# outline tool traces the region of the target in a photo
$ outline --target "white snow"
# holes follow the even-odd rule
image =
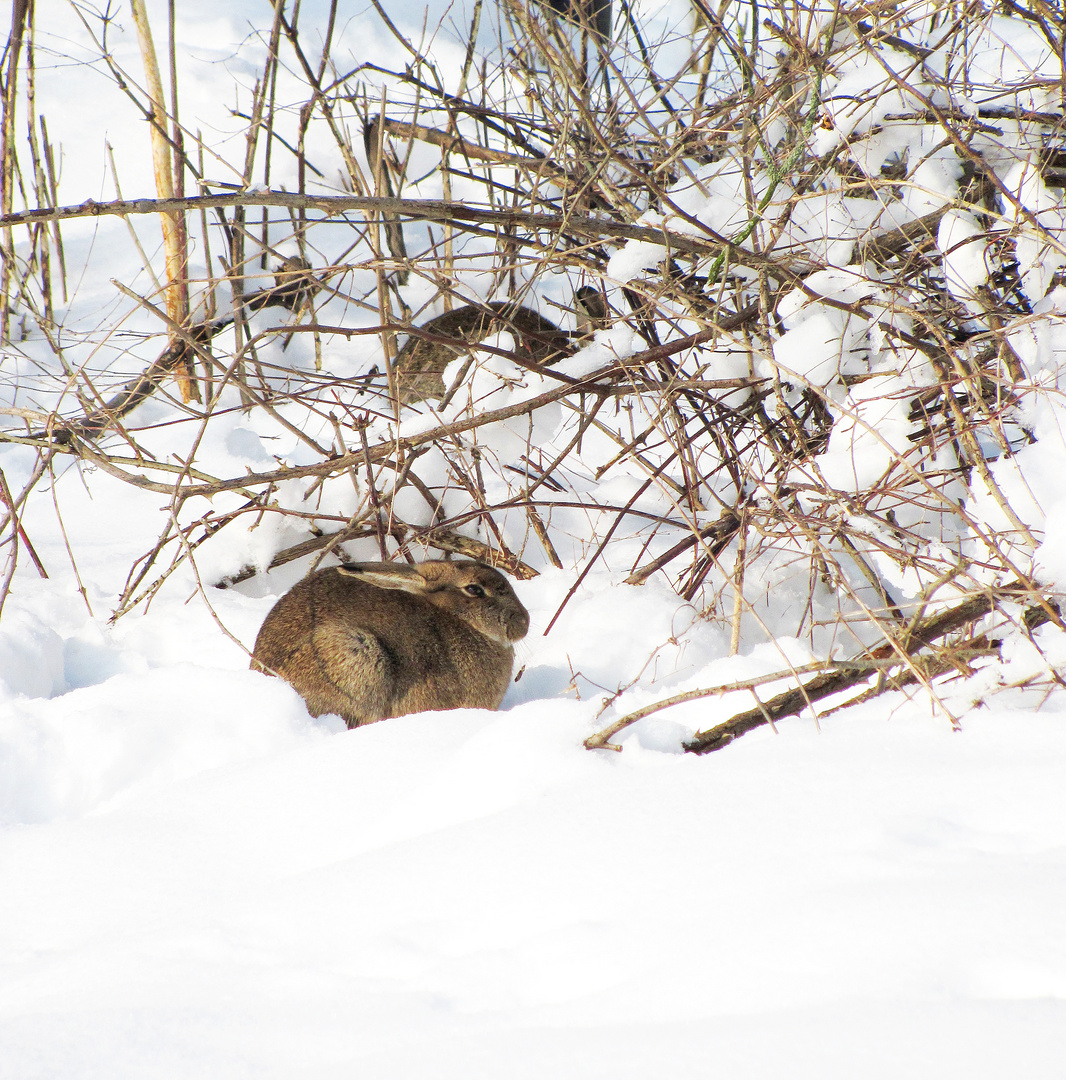
[[[1055,1076],[1066,979],[1062,907],[1065,726],[1058,705],[1034,713],[1021,696],[973,714],[959,734],[920,708],[869,706],[815,725],[804,720],[751,736],[707,761],[666,749],[653,727],[634,730],[622,755],[586,753],[579,742],[595,728],[596,702],[546,698],[513,703],[500,714],[469,711],[408,717],[348,733],[333,721],[309,722],[294,694],[278,682],[225,668],[173,663],[51,698],[16,699],[3,739],[6,830],[1,834],[2,1056],[7,1076],[180,1076],[199,1071],[269,1076],[341,1075],[362,1067],[376,1075],[532,1076],[545,1067],[565,1075],[645,1076],[652,1063],[689,1077],[717,1067],[767,1077],[789,1072],[800,1042],[804,1056],[794,1075],[895,1074],[997,1076],[1009,1060],[1029,1076]],[[713,701],[684,709],[684,726],[710,723],[721,709]],[[588,636],[641,637],[601,617],[583,627]]]
[[[963,210],[949,210],[941,219],[937,234],[937,245],[942,254],[946,283],[949,291],[959,300],[969,305],[974,305],[977,290],[987,282],[989,274],[982,229],[973,214]],[[975,305],[974,310],[980,311],[980,305]]]

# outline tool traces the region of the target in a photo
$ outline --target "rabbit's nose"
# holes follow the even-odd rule
[[[523,610],[512,613],[508,620],[507,625],[508,638],[512,641],[518,640],[524,637],[528,631],[529,627],[529,616],[527,612]]]

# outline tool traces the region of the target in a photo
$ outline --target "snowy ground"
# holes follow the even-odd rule
[[[746,708],[751,699],[706,699],[645,720],[622,734],[623,753],[587,752],[581,742],[617,714],[597,718],[603,695],[626,683],[676,630],[686,633],[620,706],[622,712],[676,692],[781,669],[781,652],[767,642],[728,659],[728,627],[693,621],[666,585],[625,586],[601,563],[547,638],[542,633],[573,581],[572,571],[549,571],[516,587],[534,624],[518,652],[525,671],[497,714],[471,710],[406,717],[350,732],[334,719],[311,720],[290,688],[247,670],[247,655],[219,626],[247,645],[273,602],[304,570],[299,564],[213,597],[209,613],[189,570],[178,571],[150,605],[107,625],[130,564],[155,542],[159,502],[101,473],[67,468],[51,498],[36,499],[23,522],[51,578],[22,561],[0,625],[0,1076],[7,1078],[368,1077],[620,1077],[1061,1078],[1066,1068],[1066,695],[1019,689],[983,698],[979,683],[954,690],[960,732],[922,696],[895,695],[815,721],[808,716],[755,732],[706,759],[682,754],[680,739]],[[99,123],[49,104],[57,81],[40,79],[53,139],[66,145],[65,202],[106,196]],[[151,194],[143,123],[112,119],[127,195]],[[70,228],[68,260],[112,242],[115,277],[138,262],[118,221]],[[222,124],[233,71],[209,55],[188,108]],[[201,51],[226,55],[245,31],[236,18],[186,27]],[[13,489],[32,467],[32,452],[4,445],[0,462]],[[82,283],[72,308],[91,311],[113,293],[105,282]],[[83,104],[103,77],[74,67],[63,77]],[[1062,638],[1046,626],[1039,637],[1051,657],[1063,655]],[[1023,682],[1031,656],[1009,656]],[[87,596],[79,595],[64,528]]]
[[[88,639],[89,623],[26,650],[26,664],[78,676],[94,664],[111,677],[55,696],[8,697],[0,732],[5,828],[1,834],[0,1062],[5,1076],[343,1076],[360,1067],[373,1076],[860,1076],[1059,1077],[1066,971],[1063,704],[1005,700],[967,717],[961,734],[917,704],[871,704],[814,724],[801,720],[750,735],[708,760],[678,754],[671,720],[637,726],[620,755],[584,751],[597,704],[552,697],[509,703],[499,715],[473,711],[409,717],[347,733],[332,721],[312,722],[287,688],[242,670],[241,657],[196,658],[212,628],[181,616],[180,601],[110,647]],[[24,590],[37,608],[74,615],[75,605],[42,588]],[[690,710],[691,726],[713,719],[713,705]]]

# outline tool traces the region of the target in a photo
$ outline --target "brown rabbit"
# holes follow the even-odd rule
[[[494,333],[509,331],[515,339],[517,358],[539,365],[552,363],[571,352],[571,335],[559,329],[554,323],[528,308],[509,302],[491,302],[483,306],[465,305],[431,319],[420,327],[418,334],[411,334],[398,354],[394,363],[400,400],[404,403],[443,398],[446,390],[442,375],[448,364]]]
[[[303,696],[311,714],[338,713],[352,727],[418,711],[467,707],[498,708],[510,681],[514,655],[512,643],[526,636],[529,615],[502,574],[481,562],[458,561],[427,561],[414,566],[398,563],[353,563],[318,571],[297,584],[275,604],[261,627],[253,652],[251,668],[282,676]]]

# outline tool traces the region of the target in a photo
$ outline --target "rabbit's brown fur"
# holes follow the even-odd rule
[[[509,684],[514,656],[512,643],[526,635],[530,618],[503,575],[480,562],[458,561],[428,561],[415,566],[386,563],[354,563],[315,572],[285,594],[268,614],[256,640],[251,667],[284,677],[304,698],[311,714],[338,713],[351,727],[422,710],[470,707],[497,709]]]
[[[539,365],[550,364],[571,352],[571,335],[559,329],[554,323],[528,308],[509,302],[492,302],[482,306],[465,305],[429,320],[409,336],[394,363],[400,399],[404,403],[443,398],[446,390],[442,375],[447,365],[493,333],[509,331],[515,339],[515,355],[521,360]]]

